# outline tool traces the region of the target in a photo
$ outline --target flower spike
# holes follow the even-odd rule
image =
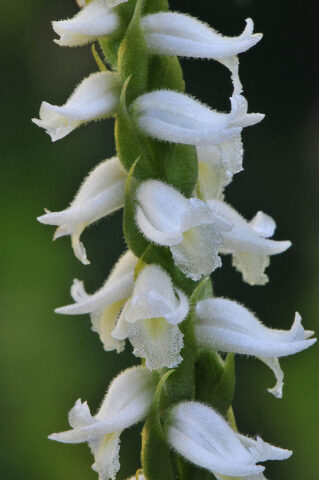
[[[45,224],[58,226],[53,239],[56,239],[66,235],[70,235],[75,256],[84,264],[89,264],[84,246],[80,241],[80,237],[85,228],[105,216],[123,207],[124,203],[124,195],[125,183],[127,175],[118,158],[114,157],[99,164],[88,176],[84,181],[74,199],[68,208],[60,212],[51,212],[47,210],[45,215],[38,217],[38,221]]]
[[[138,259],[128,250],[118,261],[106,282],[98,291],[91,295],[87,294],[81,281],[75,279],[71,289],[71,294],[76,303],[55,309],[56,313],[68,315],[74,315],[90,313],[92,325],[92,330],[98,333],[106,351],[117,349],[119,353],[124,347],[123,342],[117,340],[110,335],[115,326],[120,313],[126,301],[132,292],[134,271]]]
[[[248,106],[245,98],[240,95],[231,96],[231,113],[225,113],[216,112],[188,95],[168,90],[157,90],[138,97],[133,106],[133,111],[136,116],[138,126],[145,134],[164,141],[200,146],[205,145],[219,144],[238,136],[244,127],[254,125],[263,119],[264,115],[257,113],[247,113]]]
[[[124,371],[113,380],[97,414],[93,417],[86,402],[77,401],[69,413],[69,423],[73,429],[65,432],[50,434],[49,439],[65,443],[77,443],[88,442],[95,459],[92,469],[99,473],[100,480],[114,479],[119,468],[119,443],[122,430],[128,428],[143,419],[149,410],[156,385],[152,373],[144,367],[134,367]]]
[[[50,136],[52,141],[56,141],[63,138],[81,125],[90,121],[102,119],[115,113],[119,102],[120,86],[120,80],[118,74],[111,72],[99,72],[90,75],[81,82],[67,101],[63,106],[52,105],[46,102],[42,102],[40,109],[40,119],[31,119],[35,124],[44,129]]]
[[[199,345],[211,348],[218,351],[235,353],[255,356],[268,365],[273,371],[277,380],[276,386],[268,391],[278,398],[282,397],[283,375],[277,358],[297,353],[308,348],[315,343],[316,339],[310,339],[314,332],[303,330],[300,314],[296,313],[294,323],[289,331],[266,328],[249,310],[234,301],[221,298],[215,298],[200,301],[196,307],[196,334]]]

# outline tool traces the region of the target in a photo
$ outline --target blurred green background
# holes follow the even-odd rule
[[[64,49],[54,44],[50,21],[71,16],[78,10],[74,0],[2,0],[0,17],[1,85],[1,247],[0,251],[1,279],[0,297],[2,322],[0,342],[1,383],[1,478],[8,480],[86,480],[98,478],[90,468],[92,461],[87,445],[67,446],[48,441],[46,435],[67,428],[67,413],[77,398],[86,399],[94,412],[111,378],[124,367],[135,362],[128,347],[125,354],[104,353],[96,334],[91,332],[88,316],[70,317],[54,315],[53,308],[70,302],[69,289],[73,278],[83,279],[90,292],[101,285],[124,246],[121,229],[121,212],[105,219],[83,234],[92,266],[84,267],[73,256],[68,239],[51,242],[52,229],[35,222],[45,206],[53,210],[62,209],[69,203],[86,173],[99,161],[114,154],[113,123],[109,121],[92,124],[53,144],[44,132],[31,123],[30,118],[37,116],[41,100],[61,105],[79,81],[96,68],[88,47]],[[237,299],[256,312],[268,326],[289,328],[295,309],[300,312],[308,329],[318,330],[319,293],[318,134],[319,105],[316,18],[309,3],[268,0],[233,0],[171,1],[172,7],[203,19],[225,34],[234,35],[242,31],[245,17],[252,16],[257,30],[265,33],[262,42],[241,57],[241,76],[251,111],[266,112],[266,120],[245,132],[245,171],[237,176],[227,192],[227,199],[249,219],[260,209],[274,216],[278,224],[277,239],[292,239],[294,246],[286,254],[273,258],[269,269],[270,283],[264,287],[248,287],[230,266],[229,258],[224,260],[224,267],[214,274],[215,293]],[[318,371],[319,352],[316,346],[308,351],[282,360],[285,376],[284,398],[278,401],[265,391],[275,380],[266,367],[256,360],[237,358],[237,387],[234,407],[240,430],[250,434],[260,433],[266,440],[295,451],[293,457],[285,462],[268,462],[267,478],[274,480],[317,479],[319,470]],[[188,91],[215,108],[227,110],[231,87],[228,71],[215,62],[182,60]],[[120,479],[125,478],[139,466],[139,427],[124,433],[122,440]]]

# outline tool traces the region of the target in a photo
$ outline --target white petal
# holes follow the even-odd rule
[[[145,267],[140,273],[136,281],[132,296],[123,309],[122,314],[112,336],[118,339],[129,338],[134,348],[134,354],[139,357],[146,358],[146,366],[151,369],[159,369],[165,367],[171,368],[177,365],[182,359],[179,353],[183,345],[183,336],[177,325],[186,318],[189,308],[188,299],[182,291],[174,288],[168,274],[160,267],[156,265],[151,265]]]
[[[99,474],[99,480],[115,479],[117,473],[120,467],[119,457],[120,445],[120,436],[121,432],[114,432],[116,433],[106,434],[101,437],[89,442],[89,445],[96,461],[92,464],[92,469]]]
[[[52,141],[59,140],[67,135],[81,124],[90,121],[99,119],[107,116],[113,114],[117,107],[119,99],[120,87],[120,80],[117,74],[110,72],[100,72],[92,74],[80,83],[66,103],[61,107],[42,102],[40,109],[40,119],[32,119],[32,121],[45,130],[51,137]]]
[[[71,235],[72,245],[76,256],[85,264],[89,263],[86,257],[85,249],[80,241],[80,237],[84,229],[91,224],[103,217],[121,208],[124,204],[124,199],[125,183],[127,175],[117,158],[112,158],[101,163],[86,177],[74,199],[68,208],[59,212],[48,212],[44,215],[38,217],[38,221],[45,224],[58,225],[59,227],[55,234],[54,239],[58,238],[64,235]]]
[[[99,337],[102,342],[105,351],[117,350],[118,353],[124,349],[124,342],[118,340],[114,338],[111,334],[114,329],[120,314],[126,300],[120,300],[120,301],[113,303],[109,305],[99,312],[95,312],[91,313],[92,330],[98,333]]]
[[[236,432],[236,435],[243,445],[247,447],[254,456],[256,462],[262,462],[268,460],[284,460],[288,458],[292,455],[292,452],[289,450],[276,447],[264,441],[259,437],[255,440],[251,438],[247,437]]]
[[[202,275],[208,275],[221,264],[218,255],[218,251],[222,244],[222,238],[219,231],[230,230],[231,225],[221,217],[215,217],[207,204],[196,198],[187,199],[173,188],[161,182],[153,180],[142,183],[137,192],[137,199],[139,203],[137,208],[136,219],[138,225],[143,234],[152,241],[161,245],[166,245],[170,247],[175,263],[186,275],[197,281]]]
[[[119,20],[118,15],[109,8],[107,6],[104,0],[93,0],[87,5],[71,19],[52,22],[53,30],[61,37],[57,40],[54,41],[61,46],[77,46],[84,45],[95,40],[96,39],[101,36],[109,35],[116,31],[119,26]]]
[[[205,342],[215,349],[220,351],[237,353],[271,358],[285,356],[297,353],[311,346],[317,340],[313,339],[307,339],[307,335],[300,322],[300,316],[297,316],[293,325],[290,330],[280,330],[268,328],[261,323],[249,310],[234,301],[229,300],[222,298],[214,298],[201,301],[197,304],[196,311],[196,325],[197,335],[201,344]]]
[[[198,180],[198,185],[200,197],[206,201],[210,199],[223,199],[223,189],[231,182],[233,175],[241,171],[242,169],[243,148],[240,135],[219,145],[210,145],[197,147],[198,166],[199,167]]]
[[[217,112],[204,105],[187,95],[169,90],[158,90],[140,96],[134,103],[133,109],[136,115],[139,128],[146,134],[161,140],[177,143],[196,145],[218,144],[231,139],[239,135],[243,127],[259,122],[264,117],[259,114],[247,114],[247,103],[239,94],[231,98],[232,111],[228,114]]]
[[[177,325],[170,324],[163,318],[149,318],[130,325],[128,330],[129,339],[134,348],[133,352],[137,357],[146,358],[146,367],[151,370],[157,370],[165,367],[169,368],[173,368],[179,364],[182,360],[180,353],[183,343],[183,335]]]
[[[227,37],[223,36],[207,25],[192,17],[184,14],[173,12],[161,12],[154,14],[146,15],[141,21],[149,51],[154,54],[184,56],[190,57],[222,59],[238,54],[247,50],[253,46],[262,38],[262,34],[252,34],[253,28],[253,23],[251,19],[246,20],[247,25],[243,33],[237,37]]]
[[[302,328],[300,315],[296,314],[293,326],[287,331],[268,328],[261,323],[249,310],[233,301],[221,298],[214,298],[201,301],[196,305],[196,335],[199,345],[209,347],[215,350],[256,356],[274,371],[277,381],[276,386],[268,391],[278,397],[282,397],[283,375],[277,358],[297,353],[309,347],[315,343],[317,339],[309,339],[310,334]]]
[[[177,296],[169,276],[159,265],[148,265],[139,274],[135,284],[131,300],[125,309],[125,319],[130,323],[134,323],[138,321],[150,318],[154,318],[165,317],[175,312],[179,309],[180,305],[185,303],[185,296],[180,290]],[[182,316],[174,323],[180,323],[186,316],[188,312],[188,306],[184,311]]]
[[[223,244],[222,253],[229,253],[233,254],[233,262],[236,268],[242,272],[245,280],[252,284],[264,284],[268,278],[264,273],[264,269],[269,265],[268,255],[275,255],[283,252],[291,246],[291,242],[287,241],[275,241],[264,238],[273,232],[275,223],[272,219],[261,212],[257,213],[258,219],[254,218],[252,223],[247,222],[240,214],[224,202],[217,200],[208,200],[207,202],[211,208],[215,216],[219,216],[228,221],[233,225],[233,229],[228,232],[223,232]]]
[[[271,237],[274,235],[276,228],[276,224],[274,220],[269,216],[261,211],[259,211],[255,216],[249,223],[251,227],[255,230],[256,233],[266,238]]]
[[[232,263],[236,270],[241,273],[244,281],[250,285],[264,285],[268,282],[269,278],[267,274],[265,274],[265,270],[270,264],[270,260],[269,256],[265,255],[258,255],[242,252],[234,252],[232,255]]]
[[[214,224],[203,224],[189,230],[183,234],[183,241],[177,245],[172,246],[170,247],[175,264],[180,268],[185,275],[196,281],[202,277],[208,275],[221,265],[221,261],[218,252],[223,243],[223,239],[219,231]]]
[[[232,476],[243,476],[261,473],[265,467],[255,465],[255,461],[253,456],[249,450],[245,447],[237,437],[235,433],[221,415],[217,414],[214,410],[197,402],[186,402],[178,405],[172,409],[170,417],[170,422],[168,430],[168,440],[171,445],[180,454],[193,463],[214,473]]]
[[[146,42],[148,49],[152,54],[184,56],[190,57],[215,59],[219,61],[227,67],[231,72],[234,85],[234,91],[239,94],[242,89],[238,75],[238,61],[236,55],[247,50],[253,46],[262,38],[262,34],[253,34],[253,23],[251,19],[246,20],[247,25],[243,33],[237,37],[229,37],[223,36],[207,25],[194,18],[184,14],[173,12],[159,12],[161,13],[151,14],[146,16],[141,20],[141,24],[144,31]]]
[[[53,434],[48,438],[66,443],[79,443],[87,441],[90,442],[100,439],[103,435],[120,431],[131,426],[145,417],[150,406],[156,385],[155,379],[149,370],[144,367],[139,366],[130,368],[122,372],[113,380],[98,412],[94,417],[90,416],[89,411],[85,404],[79,405],[78,401],[71,411],[70,416],[73,425],[77,425],[72,430]]]
[[[83,294],[75,297],[77,303],[56,309],[56,313],[68,314],[73,315],[99,312],[104,308],[111,304],[125,299],[129,297],[132,291],[133,285],[134,270],[138,259],[129,251],[120,258],[113,271],[102,288],[95,293],[91,295],[84,296]],[[72,288],[71,293],[75,290]]]

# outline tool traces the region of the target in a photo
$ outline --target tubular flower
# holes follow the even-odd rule
[[[141,420],[147,415],[156,386],[152,373],[143,367],[134,367],[124,371],[113,380],[99,410],[93,417],[86,402],[77,401],[69,413],[69,423],[73,430],[49,435],[50,439],[65,443],[78,443],[87,442],[94,456],[95,461],[92,467],[99,475],[100,480],[114,479],[119,468],[119,451],[120,435],[123,429],[128,428]]]
[[[186,275],[194,280],[198,280],[201,276],[209,274],[222,264],[217,253],[222,244],[222,237],[220,232],[230,230],[229,223],[214,216],[209,206],[201,200],[194,198],[188,199],[172,187],[156,180],[152,180],[142,183],[137,192],[136,222],[143,234],[152,241],[160,245],[164,245],[170,248],[175,263]]]
[[[291,245],[291,241],[277,241],[267,239],[275,233],[276,224],[272,218],[260,211],[256,215],[249,223],[237,212],[231,207],[222,201],[216,200],[209,200],[207,202],[215,216],[229,222],[234,227],[228,232],[223,232],[223,246],[220,252],[227,254],[231,253],[233,258],[233,265],[242,273],[244,281],[252,285],[262,285],[268,282],[268,277],[264,272],[265,268],[269,265],[269,256],[279,254],[287,250]]]
[[[52,22],[53,29],[61,38],[54,40],[58,45],[71,47],[84,45],[94,41],[99,37],[113,34],[118,29],[120,22],[118,15],[110,8],[104,0],[93,0],[89,3],[71,19]]]
[[[118,323],[111,336],[119,340],[129,339],[133,346],[135,355],[146,359],[146,367],[152,370],[165,367],[172,368],[181,362],[180,351],[183,345],[183,336],[177,325],[187,317],[189,307],[188,300],[182,291],[174,287],[168,274],[160,267],[156,265],[150,265],[143,269],[136,280],[131,298],[125,304]]]
[[[170,445],[181,455],[196,465],[210,471],[214,474],[235,477],[243,477],[251,475],[257,475],[264,471],[264,467],[256,464],[267,460],[282,460],[288,458],[292,452],[271,445],[258,438],[254,440],[239,434],[234,431],[222,416],[209,407],[197,402],[184,402],[174,407],[171,411],[167,434]]]
[[[103,161],[86,177],[74,199],[68,208],[59,212],[51,212],[47,210],[45,215],[38,217],[38,221],[44,224],[57,225],[58,227],[54,235],[54,240],[66,235],[70,235],[75,256],[84,264],[89,264],[84,246],[80,241],[80,237],[85,228],[105,216],[123,207],[124,201],[125,182],[127,175],[118,158],[114,158]]]
[[[314,332],[310,331],[305,331],[301,323],[301,316],[296,312],[294,323],[289,331],[266,328],[249,310],[234,301],[221,298],[201,300],[196,307],[196,334],[199,345],[209,347],[219,351],[236,353],[255,356],[265,363],[273,370],[277,380],[276,386],[268,390],[278,398],[282,397],[283,374],[280,368],[277,357],[285,356],[297,353],[309,347],[315,343],[317,339],[310,339]]]
[[[233,175],[242,170],[243,148],[240,134],[232,139],[217,145],[213,145],[199,146],[196,148],[198,161],[198,191],[200,198],[206,201],[210,199],[223,199],[223,193],[224,189],[232,180]]]
[[[124,346],[123,342],[117,340],[110,335],[115,326],[119,315],[126,301],[132,293],[134,280],[134,270],[137,263],[137,258],[128,250],[119,260],[104,285],[98,291],[91,295],[86,293],[82,282],[75,280],[71,288],[71,295],[76,303],[68,306],[58,308],[54,311],[61,314],[72,315],[85,314],[90,313],[92,324],[92,329],[98,333],[106,351],[117,349],[118,352],[122,350]]]
[[[111,72],[98,72],[92,74],[81,82],[64,105],[60,106],[52,105],[46,102],[42,102],[40,109],[40,119],[32,119],[32,121],[40,127],[45,129],[50,136],[52,141],[62,139],[82,124],[95,120],[101,119],[114,114],[118,106],[120,90],[120,80],[118,74]]]
[[[230,98],[231,108],[231,113],[221,113],[213,110],[188,95],[168,90],[157,90],[138,97],[133,106],[133,111],[136,117],[138,126],[144,133],[157,139],[172,142],[199,146],[204,145],[219,144],[238,136],[244,127],[254,125],[263,119],[264,115],[257,113],[247,113],[248,105],[246,99],[240,95],[235,95]]]
[[[240,93],[242,89],[238,75],[238,60],[236,55],[249,49],[261,40],[263,34],[253,34],[253,22],[250,18],[246,20],[246,27],[242,34],[237,37],[229,37],[223,36],[206,24],[190,16],[181,13],[171,12],[162,12],[148,15],[141,19],[141,25],[143,29],[148,50],[153,54],[213,59],[217,60],[231,70],[235,93]]]

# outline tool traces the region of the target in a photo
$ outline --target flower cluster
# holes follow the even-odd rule
[[[83,124],[109,117],[115,117],[117,156],[99,163],[83,182],[71,205],[61,212],[48,211],[37,220],[57,227],[54,238],[70,235],[75,256],[84,264],[89,264],[85,248],[79,238],[87,226],[124,207],[123,220],[127,248],[100,289],[91,295],[87,293],[82,282],[75,279],[71,289],[73,304],[55,309],[57,313],[68,315],[90,314],[92,328],[99,336],[105,350],[123,351],[126,341],[133,347],[133,354],[142,359],[142,365],[125,370],[113,380],[97,413],[92,416],[88,405],[78,400],[68,415],[71,430],[50,435],[51,439],[67,443],[87,442],[94,456],[93,469],[98,472],[100,480],[114,479],[119,469],[119,441],[122,430],[146,418],[143,433],[142,469],[135,476],[140,480],[172,480],[177,477],[170,458],[178,453],[177,462],[190,461],[193,469],[207,469],[219,480],[236,478],[263,480],[263,461],[288,459],[292,452],[237,433],[231,406],[233,393],[232,353],[255,356],[273,370],[277,384],[269,391],[277,397],[282,397],[283,374],[277,358],[302,351],[314,343],[313,332],[304,330],[298,312],[290,331],[267,328],[245,307],[232,300],[213,297],[209,275],[222,265],[221,255],[231,254],[234,267],[242,274],[243,280],[251,285],[264,285],[268,280],[265,270],[270,262],[270,256],[282,253],[290,247],[290,241],[271,240],[277,226],[271,217],[260,211],[248,222],[224,200],[224,189],[243,168],[242,129],[262,121],[263,114],[249,113],[239,76],[239,55],[257,44],[263,35],[253,33],[253,21],[247,18],[245,31],[236,37],[225,37],[209,26],[187,15],[168,11],[167,1],[115,0],[82,0],[77,3],[82,8],[72,19],[52,22],[57,45],[74,47],[96,42],[110,67],[110,72],[94,46],[93,53],[101,70],[82,81],[62,107],[42,102],[39,118],[32,121],[47,131],[53,141],[61,139]],[[229,70],[233,85],[229,112],[218,112],[185,93],[178,57],[214,59]],[[178,475],[183,479],[183,467]]]

